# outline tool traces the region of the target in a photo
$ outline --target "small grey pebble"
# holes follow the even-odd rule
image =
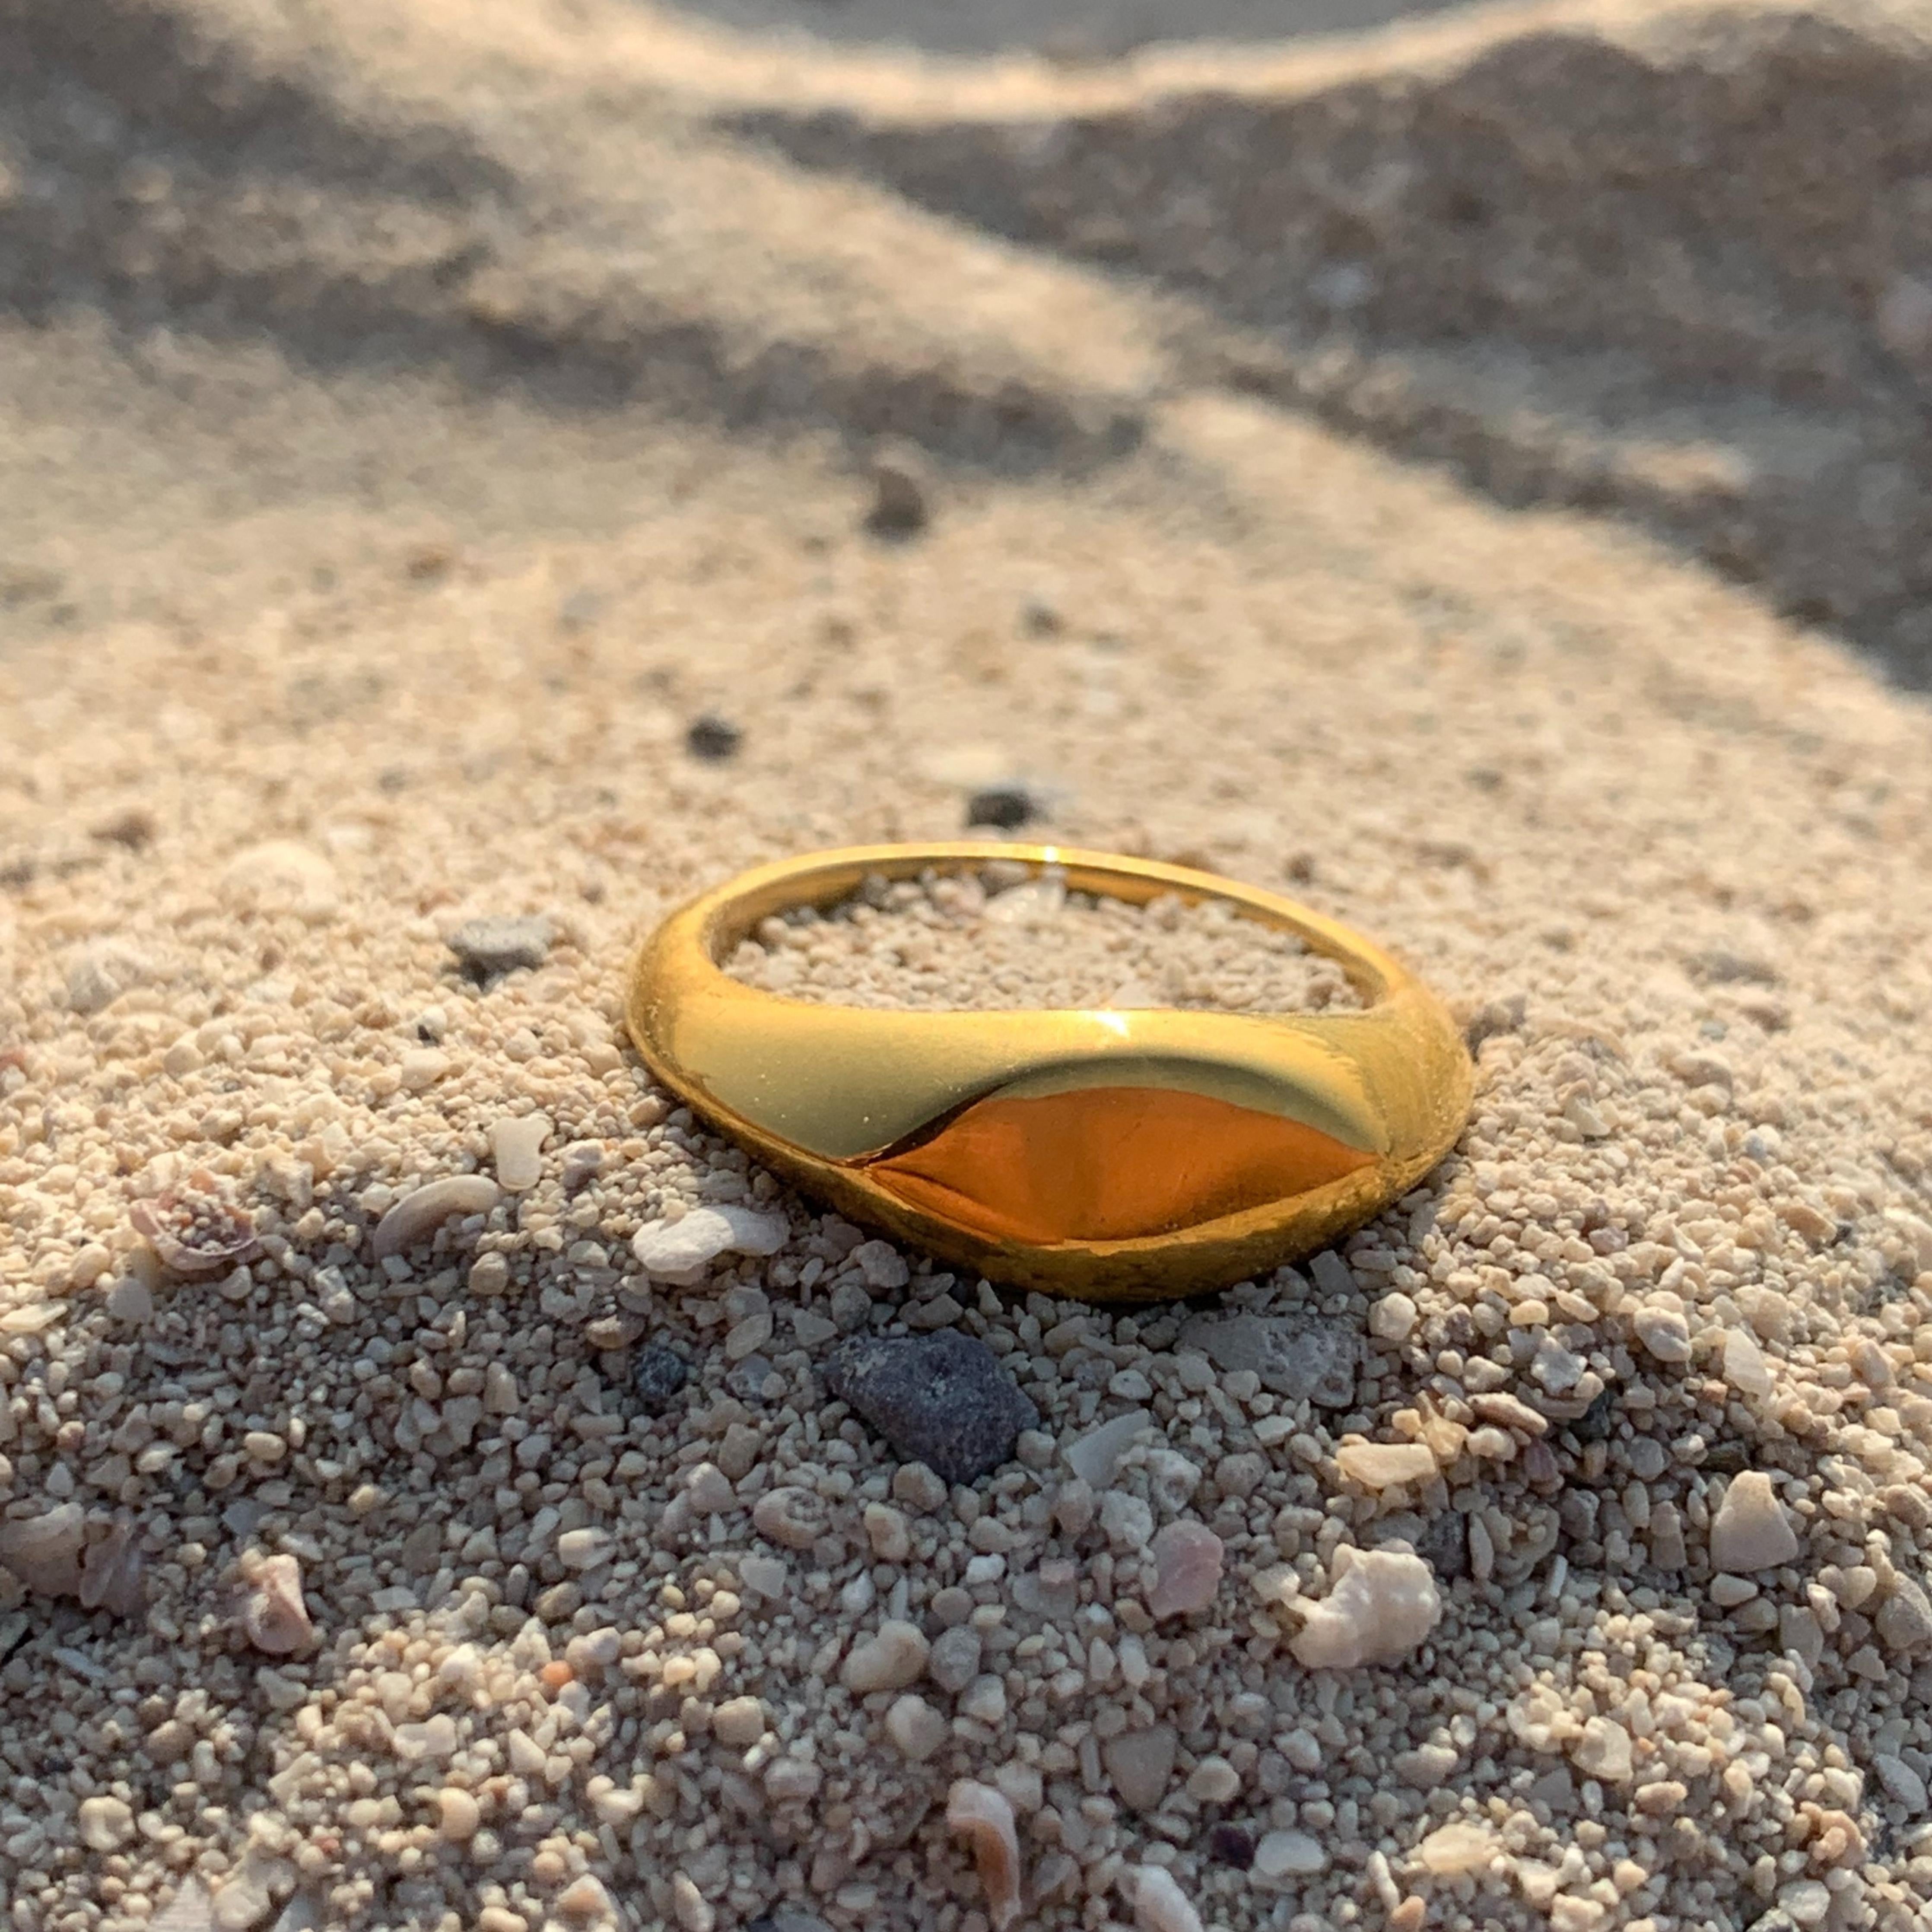
[[[966,823],[968,827],[986,826],[1004,830],[1016,830],[1042,814],[1040,802],[1024,787],[1009,785],[984,788],[973,794],[967,802]]]
[[[683,1390],[690,1374],[686,1363],[668,1347],[652,1343],[640,1349],[632,1364],[631,1381],[633,1394],[646,1414],[662,1414]]]
[[[791,1906],[781,1906],[772,1912],[752,1921],[746,1927],[745,1932],[830,1932],[824,1921],[813,1914]]]
[[[1059,610],[1043,598],[1034,597],[1028,598],[1021,608],[1021,626],[1026,634],[1036,638],[1059,635],[1065,627]]]
[[[722,762],[734,757],[742,746],[743,734],[740,727],[715,713],[706,713],[694,720],[686,730],[686,748],[692,756],[709,762]]]
[[[516,970],[533,968],[543,964],[556,934],[550,921],[541,916],[490,916],[466,922],[449,935],[447,943],[471,977],[484,982]]]
[[[928,1676],[939,1688],[956,1694],[962,1690],[978,1676],[982,1651],[982,1640],[980,1632],[968,1623],[944,1630],[930,1644],[927,1669]]]
[[[986,1343],[949,1328],[919,1338],[853,1337],[836,1346],[824,1360],[821,1376],[832,1397],[847,1402],[906,1460],[924,1462],[949,1484],[969,1485],[1011,1458],[1019,1432],[1038,1426],[1039,1414]]]
[[[869,1292],[862,1282],[848,1279],[837,1282],[830,1296],[830,1309],[832,1318],[840,1329],[849,1334],[866,1327],[871,1320],[873,1305]]]
[[[925,464],[914,450],[896,446],[879,452],[873,459],[869,472],[874,496],[864,526],[875,537],[904,539],[922,532],[930,521],[929,487]]]

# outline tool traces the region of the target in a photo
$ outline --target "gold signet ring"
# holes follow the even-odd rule
[[[674,912],[652,934],[636,960],[627,1004],[629,1033],[656,1078],[713,1126],[782,1175],[850,1217],[994,1280],[1092,1300],[1164,1300],[1223,1286],[1304,1256],[1366,1222],[1425,1174],[1454,1142],[1472,1097],[1472,1064],[1456,1028],[1438,999],[1382,950],[1345,926],[1276,895],[1192,869],[1082,850],[962,842],[856,848],[814,854],[750,871]],[[739,982],[720,964],[770,916],[848,901],[872,878],[904,880],[997,862],[1050,869],[1071,890],[1142,904],[1162,895],[1227,902],[1240,915],[1290,932],[1339,963],[1363,1003],[1360,1010],[1307,1015],[1150,1009],[1018,1011],[880,1010],[794,1000]]]

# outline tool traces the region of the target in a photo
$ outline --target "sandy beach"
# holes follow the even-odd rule
[[[0,0],[0,1892],[20,1932],[418,1926],[442,1932],[1908,1932],[1932,1911],[1932,19],[1923,5],[1566,4],[1414,14],[740,4],[676,12],[596,0]],[[1192,1304],[1118,1310],[994,1290],[793,1196],[655,1088],[621,1026],[626,964],[658,916],[741,866],[826,844],[959,837],[988,791],[1026,802],[1023,836],[1184,862],[1288,893],[1385,942],[1451,1004],[1478,1068],[1471,1124],[1439,1171],[1337,1250]],[[949,1476],[894,1448],[860,1364],[934,1348],[1007,1420],[995,1464]],[[814,995],[876,1000],[889,970],[1021,1000],[1024,946],[976,966],[970,922],[939,948],[843,940],[812,957]],[[1239,1004],[1253,980],[1214,928],[1215,979],[1130,939],[1135,994]]]

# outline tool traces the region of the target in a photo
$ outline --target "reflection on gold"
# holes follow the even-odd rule
[[[864,1164],[868,1175],[904,1202],[984,1238],[1036,1243],[1127,1240],[1174,1232],[1299,1194],[1370,1166],[1375,1157],[1300,1123],[1198,1094],[1154,1087],[1093,1087],[1035,1097],[994,1097],[972,1103],[927,1140]]]

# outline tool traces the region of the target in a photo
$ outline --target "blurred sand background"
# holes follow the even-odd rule
[[[1867,1612],[1912,1599],[1932,1540],[1932,1396],[1914,1352],[1932,1293],[1932,14],[1924,5],[1579,3],[1414,14],[1258,1],[1060,10],[805,0],[0,0],[0,1377],[4,1490],[22,1521],[80,1498],[98,1545],[118,1522],[147,1552],[146,1622],[10,1604],[0,1667],[0,1880],[23,1928],[143,1925],[193,1877],[224,1927],[268,1923],[292,1895],[332,1923],[719,1931],[806,1898],[823,1924],[985,1932],[976,1880],[938,1822],[950,1775],[1046,1778],[1028,1858],[1059,1857],[1036,1922],[1131,1923],[1124,1874],[1169,1859],[1210,1924],[1730,1928],[1917,1923],[1932,1881],[1924,1633]],[[1572,1299],[1568,1344],[1636,1390],[1609,1448],[1558,1443],[1559,1498],[1466,1467],[1429,1506],[1503,1543],[1492,1574],[1460,1584],[1427,1670],[1331,1685],[1268,1663],[1250,1586],[1280,1559],[1318,1595],[1334,1538],[1395,1534],[1372,1498],[1283,1457],[1259,1490],[1214,1472],[1253,1450],[1252,1408],[1177,1434],[1230,1554],[1227,1605],[1183,1646],[1155,1642],[1136,1724],[1179,1738],[1172,1794],[1116,1805],[1012,1660],[1014,1714],[911,1770],[838,1678],[839,1650],[878,1622],[859,1503],[892,1464],[860,1432],[819,1448],[796,1268],[645,1297],[650,1331],[696,1364],[688,1410],[657,1425],[622,1397],[630,1235],[668,1204],[755,1186],[714,1142],[674,1133],[614,1028],[629,948],[666,906],[734,867],[818,843],[958,835],[970,790],[1034,787],[1048,835],[1210,865],[1358,921],[1413,959],[1472,1022],[1484,1096],[1431,1204],[1410,1204],[1353,1246],[1329,1316],[1418,1304],[1414,1341],[1376,1345],[1351,1427],[1373,1436],[1468,1348],[1465,1310],[1497,1268],[1543,1268]],[[707,1741],[711,1706],[682,1719],[664,1660],[712,1637],[652,1593],[671,1568],[700,1607],[752,1538],[727,1509],[680,1542],[662,1514],[686,1472],[730,1438],[755,1448],[741,1495],[776,1480],[822,1484],[826,1540],[718,1690],[764,1699],[824,1794],[764,1784]],[[1582,1696],[1582,1649],[1648,1659],[1715,1729],[1673,1736],[1643,1775],[1678,1796],[1568,1783],[1562,1736],[1511,1699]],[[947,1317],[1004,1340],[1060,1441],[1093,1420],[1109,1375],[1167,1378],[1176,1326],[1105,1316],[1056,1353],[1040,1336],[1080,1312],[975,1298]],[[370,1226],[424,1180],[491,1167],[492,1122],[541,1107],[555,1124],[546,1178],[398,1276],[368,1262]],[[272,1238],[254,1286],[170,1292],[130,1228],[128,1205],[200,1168],[248,1204]],[[392,1762],[392,1679],[482,1644],[514,1748],[487,1727],[456,1771]],[[1746,1462],[1778,1472],[1802,1559],[1714,1598],[1706,1530]],[[260,1674],[231,1606],[244,1554],[302,1556],[322,1648]],[[575,1639],[587,1682],[601,1631],[637,1636],[612,1720],[544,1729],[536,1672]],[[1315,1834],[1333,1862],[1305,1888],[1255,1883],[1204,1850],[1214,1822]],[[463,919],[542,914],[549,963],[479,990],[443,944]],[[788,1395],[763,1408],[728,1388],[718,1326],[769,1289]],[[962,1573],[980,1502],[919,1516],[911,1611]],[[884,445],[923,476],[923,530],[884,542],[865,529]],[[1646,1354],[1631,1308],[1681,1294],[1695,1366]],[[496,1361],[514,1398],[472,1440],[438,1410]],[[1485,1820],[1487,1876],[1420,1862],[1445,1821]],[[619,1561],[579,1584],[551,1545],[607,1522]],[[842,1277],[852,1243],[792,1202],[800,1253]],[[480,1838],[462,1831],[444,1775],[496,1780]],[[566,1196],[556,1150],[594,1141],[604,1178]],[[1015,1490],[1013,1570],[1039,1556],[1039,1498]],[[742,732],[731,760],[686,749],[706,712]],[[1769,1378],[1726,1383],[1733,1330],[1757,1336]],[[493,1299],[470,1292],[478,1247],[506,1258]]]

